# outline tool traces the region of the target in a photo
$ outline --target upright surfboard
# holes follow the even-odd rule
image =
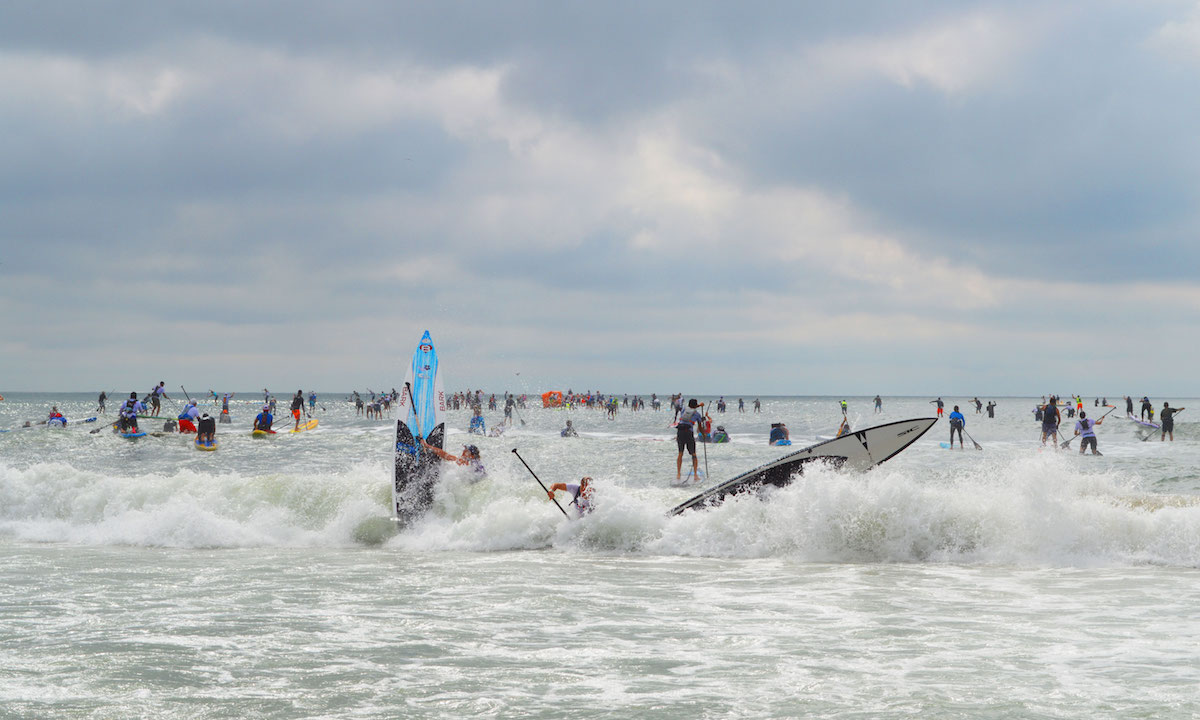
[[[407,522],[424,513],[432,503],[434,485],[438,476],[439,458],[419,445],[422,437],[430,445],[442,448],[444,444],[446,402],[437,355],[429,331],[425,331],[409,365],[399,401],[400,415],[396,427],[393,497],[393,512],[398,521]]]
[[[823,462],[859,470],[864,470],[888,460],[916,441],[937,422],[937,418],[919,418],[889,423],[854,432],[807,447],[737,476],[707,490],[672,509],[669,515],[677,515],[690,509],[719,504],[729,495],[767,485],[782,487],[790,483],[795,475],[802,473],[805,465],[811,462]]]

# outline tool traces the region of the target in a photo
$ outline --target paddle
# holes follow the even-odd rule
[[[190,394],[186,391],[186,389],[181,383],[181,388],[185,394],[185,397],[189,400],[187,401],[191,402]]]
[[[419,437],[424,438],[424,436],[421,432],[419,425],[419,419],[416,414],[415,407],[415,398],[410,383],[406,381],[405,384],[410,404],[414,414],[414,423],[417,427],[416,428]]]
[[[549,497],[551,493],[532,469],[519,454],[516,448],[512,448],[512,453],[518,457],[518,458],[547,494]],[[558,502],[556,498],[552,498],[554,503],[560,510],[564,516],[571,520],[570,516]]]
[[[1063,449],[1067,449],[1068,447],[1075,438],[1081,436],[1075,435],[1063,442],[1060,446]],[[1097,424],[1116,408],[1115,407],[1107,412],[1098,419],[1096,421]]]
[[[707,416],[708,407],[706,406],[705,416],[708,421],[709,431],[707,434],[709,440],[703,443],[703,447],[705,466],[705,476],[709,478],[709,468],[707,458],[707,446],[712,439],[711,426],[711,417]]]
[[[972,440],[974,446],[977,451],[982,451],[982,446],[976,441],[972,437],[969,432],[965,431],[965,427],[964,426],[963,431],[967,438]]]
[[[1154,433],[1153,429],[1150,430],[1152,431],[1140,440],[1144,442],[1153,437]],[[1175,411],[1174,415],[1176,416],[1181,413],[1187,408],[1183,408]],[[1162,435],[1161,428],[1160,431],[1160,439]]]

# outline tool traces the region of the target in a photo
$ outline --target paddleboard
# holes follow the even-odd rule
[[[217,450],[218,444],[214,439],[211,443],[201,443],[198,438],[194,443],[196,449],[204,451],[213,451]]]
[[[251,431],[251,436],[258,438],[264,437],[268,437],[272,435],[277,434],[277,432],[273,430],[260,430],[256,429]]]
[[[1153,429],[1157,430],[1162,428],[1160,425],[1155,423],[1146,421],[1131,414],[1125,417],[1141,427]]]
[[[699,470],[695,475],[690,468],[687,473],[680,479],[672,481],[671,485],[675,487],[680,487],[697,483],[704,481],[706,477],[703,469]]]
[[[288,431],[292,433],[302,432],[308,430],[315,429],[318,425],[318,419],[314,417],[309,419],[305,422],[301,422],[297,428]]]
[[[407,522],[423,513],[433,502],[433,487],[438,475],[440,458],[420,446],[421,437],[429,444],[439,448],[443,448],[445,431],[444,418],[446,404],[438,357],[429,332],[425,331],[407,369],[404,385],[400,392],[399,415],[396,425],[393,495],[393,514],[398,521]]]
[[[146,432],[140,431],[136,433],[118,433],[122,438],[129,439],[134,439],[144,437],[146,436]]]
[[[937,422],[937,418],[918,418],[871,427],[813,445],[746,472],[711,488],[675,507],[667,514],[677,515],[690,509],[719,504],[729,495],[767,485],[782,487],[790,483],[795,475],[801,473],[806,463],[821,462],[856,470],[866,470],[891,458],[916,441]]]
[[[788,439],[779,440],[769,443],[769,444],[773,446],[791,446],[792,442]]]

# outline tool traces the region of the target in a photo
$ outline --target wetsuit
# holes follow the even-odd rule
[[[957,411],[953,411],[949,414],[950,436],[950,443],[952,448],[954,443],[955,433],[957,432],[959,443],[963,447],[963,429],[965,426],[965,418],[961,412]]]

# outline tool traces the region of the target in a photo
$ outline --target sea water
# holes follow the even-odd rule
[[[473,485],[465,472],[446,472],[430,513],[395,535],[388,516],[394,419],[366,420],[339,394],[321,396],[318,430],[255,440],[248,433],[258,403],[234,399],[233,423],[218,425],[218,452],[197,452],[188,436],[166,434],[129,441],[108,431],[113,405],[101,423],[76,424],[96,413],[93,395],[9,394],[1,407],[0,485],[0,718],[579,717],[1194,717],[1200,714],[1200,436],[1183,413],[1173,443],[1148,442],[1119,407],[1099,428],[1099,458],[1041,448],[1033,398],[1000,398],[994,420],[956,399],[981,450],[945,450],[945,420],[890,462],[863,474],[813,467],[788,488],[734,498],[719,507],[668,518],[666,511],[705,486],[674,487],[676,450],[668,412],[525,409],[499,438],[466,436],[468,411],[448,413],[448,450],[472,441],[481,448],[489,479]],[[841,417],[836,398],[765,398],[760,412],[731,409],[713,418],[733,435],[731,444],[700,446],[700,464],[713,484],[833,433]],[[545,484],[595,477],[598,510],[568,521],[513,453],[515,447]],[[934,414],[928,398],[884,398],[884,413],[874,414],[869,398],[848,398],[853,427]],[[73,421],[66,429],[15,428],[44,418],[53,402]],[[787,422],[795,446],[774,449],[765,442],[771,422]],[[581,437],[558,436],[571,418]],[[490,428],[503,420],[500,411],[484,411]],[[161,430],[161,421],[142,420],[142,430]]]

